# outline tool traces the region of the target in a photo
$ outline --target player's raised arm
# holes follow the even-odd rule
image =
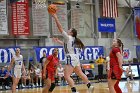
[[[59,32],[61,32],[62,34],[63,30],[63,29],[59,20],[56,14],[57,10],[57,8],[55,4],[52,4],[48,6],[48,13],[51,14],[54,19],[54,21],[55,21],[57,26],[59,30]]]
[[[52,15],[54,19],[54,21],[55,21],[59,31],[60,32],[62,33],[64,31],[62,26],[56,14],[52,14]]]

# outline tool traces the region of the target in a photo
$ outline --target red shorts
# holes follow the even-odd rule
[[[47,70],[46,77],[47,79],[48,77],[51,81],[55,81],[55,71],[49,70]]]
[[[123,74],[122,68],[121,70],[119,66],[113,66],[115,67],[111,67],[108,75],[108,78],[119,80],[121,80],[122,72]]]

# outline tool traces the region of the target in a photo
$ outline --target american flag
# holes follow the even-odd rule
[[[118,13],[117,0],[103,0],[103,17],[114,18],[118,17]]]

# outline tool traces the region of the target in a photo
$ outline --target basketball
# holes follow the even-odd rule
[[[57,12],[57,8],[55,4],[52,4],[48,6],[48,12],[51,14],[55,14]]]

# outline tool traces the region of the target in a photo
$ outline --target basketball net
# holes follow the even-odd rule
[[[33,3],[35,3],[35,8],[37,9],[41,9],[47,7],[46,4],[46,0],[33,0]]]

